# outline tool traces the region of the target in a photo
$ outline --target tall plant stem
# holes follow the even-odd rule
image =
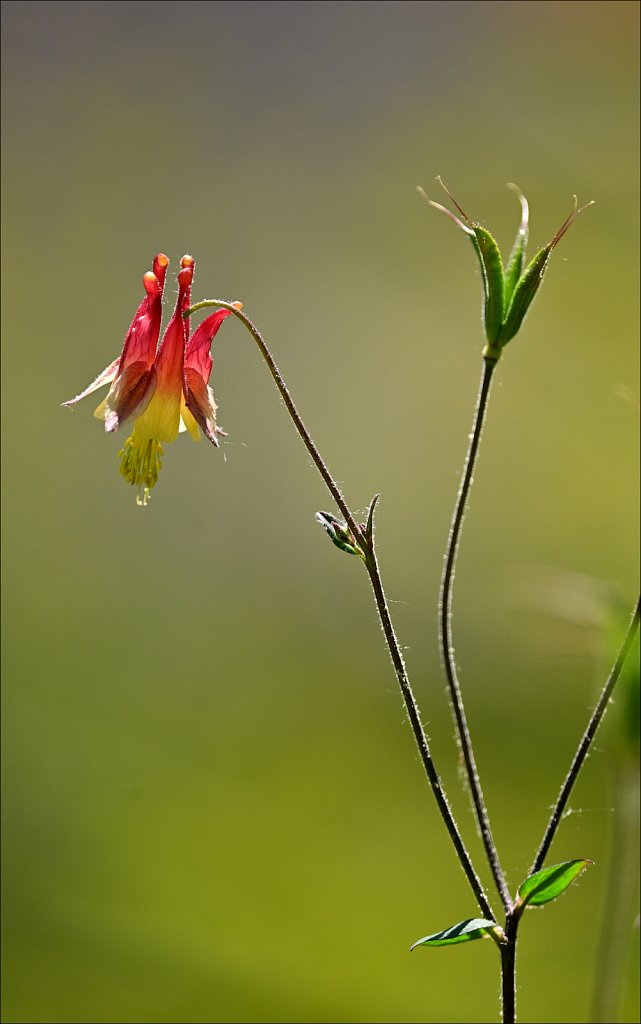
[[[463,474],[454,510],[445,556],[445,564],[441,584],[439,608],[439,626],[441,653],[460,747],[463,757],[474,809],[491,871],[506,912],[510,911],[512,902],[491,830],[488,814],[481,787],[456,668],[452,632],[453,585],[459,541],[482,433],[493,373],[498,359],[486,357],[475,412],[473,428],[465,460]]]
[[[370,579],[380,620],[408,716],[425,771],[441,814],[461,864],[483,914],[494,920],[494,916],[490,907],[479,878],[475,871],[453,816],[431,755],[429,744],[420,719],[418,706],[411,687],[397,639],[395,635],[382,583],[373,541],[366,557],[366,566]]]
[[[350,530],[362,550],[366,567],[372,586],[378,614],[422,763],[438,807],[476,900],[484,916],[489,919],[496,920],[481,882],[474,868],[450,808],[431,754],[428,740],[422,725],[418,706],[412,690],[398,641],[395,634],[383,588],[372,535],[367,536],[357,523],[339,488],[321,456],[298,411],[282,376],[262,336],[251,320],[232,303],[221,300],[205,300],[191,307],[183,316],[190,315],[200,309],[213,306],[230,310],[251,333],[278,389],[296,429]]]
[[[516,955],[517,931],[520,918],[519,910],[508,913],[505,926],[506,942],[500,947],[501,963],[501,990],[502,1024],[514,1024],[516,1017]]]
[[[634,641],[635,635],[639,626],[640,610],[640,602],[638,599],[627,632],[616,659],[583,735],[580,741],[569,770],[558,796],[530,872],[532,874],[542,867],[559,825],[568,802],[569,798],[606,710],[622,668]]]

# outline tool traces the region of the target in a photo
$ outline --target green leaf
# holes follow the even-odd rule
[[[562,895],[574,880],[593,862],[586,859],[568,861],[542,869],[525,880],[518,889],[518,895],[523,904],[535,906],[544,904],[553,900]]]
[[[417,941],[410,947],[410,951],[419,946],[433,946],[431,947],[450,945],[488,937],[488,930],[495,928],[497,923],[484,919],[468,919],[440,932],[429,935]]]

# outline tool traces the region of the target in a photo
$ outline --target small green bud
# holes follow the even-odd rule
[[[357,555],[364,559],[364,553],[358,545],[351,531],[346,524],[340,521],[330,514],[325,512],[320,511],[315,514],[316,521],[323,527],[334,544],[343,551],[355,555]]]
[[[460,218],[446,207],[429,199],[419,186],[418,191],[433,207],[446,214],[470,238],[478,258],[483,282],[483,313],[486,338],[488,343],[483,354],[486,359],[497,361],[504,347],[517,333],[540,286],[552,251],[577,217],[591,202],[578,209],[575,195],[573,209],[549,244],[538,252],[529,264],[525,265],[529,225],[529,209],[527,201],[516,185],[509,184],[520,200],[523,217],[505,270],[500,252],[492,235],[483,227],[469,218],[439,178],[441,185],[460,214]]]

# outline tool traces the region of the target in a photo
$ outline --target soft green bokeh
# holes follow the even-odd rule
[[[503,183],[517,181],[531,204],[531,251],[548,240],[569,211],[572,193],[597,201],[560,244],[529,319],[500,364],[457,575],[455,622],[458,659],[489,809],[513,890],[524,877],[603,671],[585,577],[606,581],[631,605],[637,583],[637,5],[633,3],[272,3],[4,3],[4,538],[5,688],[4,1019],[9,1022],[494,1021],[498,1011],[497,957],[490,941],[408,954],[411,941],[478,913],[418,765],[361,564],[335,550],[313,518],[317,509],[334,511],[241,324],[226,323],[215,343],[213,381],[228,437],[219,453],[184,436],[171,446],[150,508],[142,512],[117,472],[118,438],[104,436],[88,402],[73,413],[59,407],[117,354],[155,251],[197,258],[195,297],[239,298],[264,332],[328,463],[359,511],[381,491],[377,533],[386,585],[437,760],[475,856],[483,862],[459,769],[437,653],[436,604],[441,561],[481,367],[480,281],[468,240],[416,197],[415,184],[434,194],[439,172],[470,215],[486,222],[506,250],[519,220],[518,205]],[[519,965],[520,1020],[587,1020],[612,821],[607,722],[551,852],[550,863],[589,856],[597,865],[556,904],[526,916]],[[620,1019],[638,1020],[638,997],[631,967]]]

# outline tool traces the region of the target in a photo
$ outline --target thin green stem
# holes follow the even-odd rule
[[[483,915],[489,919],[496,920],[481,883],[475,871],[448,802],[432,757],[427,737],[423,728],[417,703],[412,690],[398,641],[395,634],[383,588],[372,535],[367,536],[357,523],[342,494],[304,424],[281,374],[261,334],[249,318],[232,303],[221,300],[205,300],[191,307],[183,316],[189,316],[197,310],[213,306],[227,309],[235,315],[251,333],[278,389],[296,429],[351,532],[364,553],[364,559],[373,590],[376,605],[387,645],[425,772],[459,860]]]
[[[424,768],[439,809],[464,871],[483,914],[494,921],[495,919],[479,878],[475,871],[451,810],[431,755],[428,741],[422,725],[418,708],[394,630],[382,584],[376,553],[373,542],[366,556],[366,566],[370,579],[381,623],[395,672],[401,691],[407,713]]]
[[[482,791],[456,668],[452,631],[453,584],[460,536],[473,477],[488,401],[493,373],[498,359],[486,357],[476,407],[473,427],[466,456],[463,474],[455,506],[446,550],[439,605],[439,629],[442,658],[458,737],[475,812],[486,854],[495,883],[506,911],[510,911],[512,902],[490,826],[489,818]]]
[[[517,933],[520,917],[520,913],[510,912],[507,916],[504,930],[507,941],[500,946],[501,964],[501,994],[502,1020],[503,1024],[514,1024],[516,1017],[516,967]]]
[[[227,309],[235,315],[250,332],[259,349],[284,402],[288,412],[319,472],[351,531],[357,540],[360,538],[360,532],[355,520],[338,486],[329,471],[295,406],[294,402],[282,376],[262,336],[251,320],[233,303],[221,300],[204,300],[192,306],[183,314],[184,318],[203,308],[214,307]]]
[[[567,805],[569,798],[607,708],[624,663],[632,646],[639,625],[640,611],[640,603],[638,599],[625,637],[611,671],[581,739],[553,809],[541,843],[529,873],[534,873],[542,867]]]

